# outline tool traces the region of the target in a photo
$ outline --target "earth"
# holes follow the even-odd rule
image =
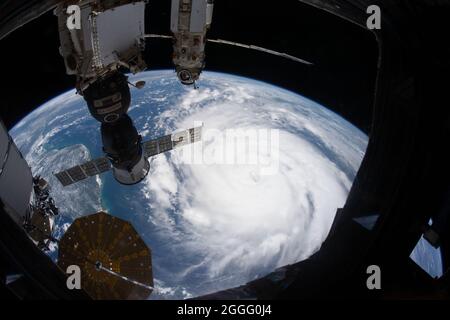
[[[60,214],[55,220],[54,236],[59,239],[74,219],[103,210],[117,217],[130,221],[152,251],[155,290],[150,299],[184,299],[240,285],[265,275],[278,267],[306,259],[319,249],[328,234],[337,209],[343,205],[365,152],[369,138],[353,125],[321,105],[302,96],[269,84],[228,74],[208,72],[203,73],[197,90],[180,84],[173,71],[162,70],[141,73],[130,77],[130,81],[146,80],[145,89],[131,89],[132,99],[129,114],[144,141],[203,123],[203,141],[150,158],[150,172],[142,182],[132,186],[124,186],[115,181],[111,172],[63,188],[51,173],[59,171],[103,155],[99,125],[90,115],[83,99],[72,90],[53,99],[36,109],[14,127],[11,134],[36,175],[41,175],[49,181]],[[226,136],[231,131],[236,141],[248,142],[238,155],[251,155],[241,161],[228,157],[236,149]],[[58,247],[53,243],[49,255],[56,261]],[[190,161],[194,155],[200,155],[201,161]]]

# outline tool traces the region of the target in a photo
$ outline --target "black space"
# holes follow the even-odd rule
[[[294,0],[267,3],[258,1],[216,0],[212,25],[209,38],[218,38],[257,45],[288,53],[312,62],[315,66],[307,66],[254,51],[214,44],[207,44],[206,70],[219,71],[240,75],[268,82],[299,93],[320,103],[335,111],[367,133],[370,129],[378,50],[375,38],[370,32],[339,18]],[[75,78],[66,75],[62,58],[58,51],[59,43],[56,18],[51,11],[14,32],[1,41],[0,54],[3,72],[1,116],[9,129],[30,112],[53,97],[74,87]],[[169,34],[170,0],[152,0],[147,7],[147,32]],[[171,68],[171,43],[167,40],[153,39],[147,42],[146,57],[149,69]]]

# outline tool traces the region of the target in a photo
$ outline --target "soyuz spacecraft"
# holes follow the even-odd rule
[[[201,140],[201,134],[202,126],[195,127],[141,143],[141,138],[128,115],[124,115],[117,121],[111,125],[102,124],[101,129],[102,133],[103,149],[107,156],[98,158],[54,174],[63,186],[67,186],[90,177],[103,173],[112,169],[114,178],[120,183],[126,185],[136,184],[146,177],[150,167],[148,159],[154,156]]]
[[[162,137],[142,144],[141,138],[127,113],[131,102],[130,85],[139,89],[144,86],[144,82],[130,84],[124,72],[128,71],[134,74],[147,69],[142,54],[145,44],[145,1],[68,1],[61,4],[56,8],[55,13],[58,17],[58,22],[61,46],[60,52],[64,59],[67,74],[76,76],[76,90],[85,100],[92,116],[101,123],[101,131],[103,147],[106,157],[96,159],[55,174],[64,187],[86,178],[112,169],[115,180],[126,185],[135,184],[145,178],[149,170],[148,158],[155,155],[189,143],[199,141],[201,136],[201,127],[188,129],[182,132]],[[67,28],[67,7],[76,3],[80,9],[80,29],[71,29]]]

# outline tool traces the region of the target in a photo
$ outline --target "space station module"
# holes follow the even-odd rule
[[[133,74],[144,70],[146,65],[142,55],[145,44],[144,36],[145,32],[145,9],[146,1],[118,0],[95,0],[75,1],[71,0],[59,4],[55,10],[55,15],[57,15],[60,40],[60,52],[64,59],[67,74],[77,76],[76,88],[86,101],[90,111],[94,118],[101,122],[111,123],[117,121],[128,110],[130,103],[129,85],[126,77],[120,69],[128,70]],[[71,12],[72,4],[79,8],[79,28],[74,27],[70,28],[68,22],[76,12]]]
[[[206,34],[212,22],[213,6],[213,0],[172,0],[171,17],[171,23],[170,27],[173,34],[173,61],[179,80],[186,85],[191,85],[195,83],[204,67],[205,55]]]

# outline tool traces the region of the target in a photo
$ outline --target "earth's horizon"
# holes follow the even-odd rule
[[[71,90],[52,99],[28,115],[11,130],[11,134],[36,175],[46,177],[52,188],[52,194],[61,213],[55,221],[55,237],[59,238],[75,218],[102,210],[131,222],[151,250],[156,291],[150,299],[176,299],[189,298],[240,285],[265,275],[278,267],[305,259],[318,250],[328,234],[337,209],[343,206],[366,149],[368,138],[364,133],[332,111],[300,95],[263,82],[224,73],[203,72],[197,90],[180,85],[173,71],[157,70],[130,76],[130,81],[146,80],[146,87],[141,90],[131,89],[132,99],[129,114],[144,140],[192,127],[199,122],[205,124],[201,152],[203,163],[184,162],[188,150],[176,150],[152,158],[150,173],[141,183],[131,186],[118,185],[110,172],[62,189],[52,173],[103,155],[101,145],[100,124],[91,117],[83,99]],[[237,139],[248,141],[250,148],[254,145],[259,163],[222,163],[213,160],[232,151],[223,135],[233,129]],[[245,136],[249,132],[269,132],[269,135]],[[56,260],[57,245],[53,245],[50,254]],[[272,139],[271,132],[278,136],[278,145]],[[266,144],[275,145],[276,149],[265,149]]]

